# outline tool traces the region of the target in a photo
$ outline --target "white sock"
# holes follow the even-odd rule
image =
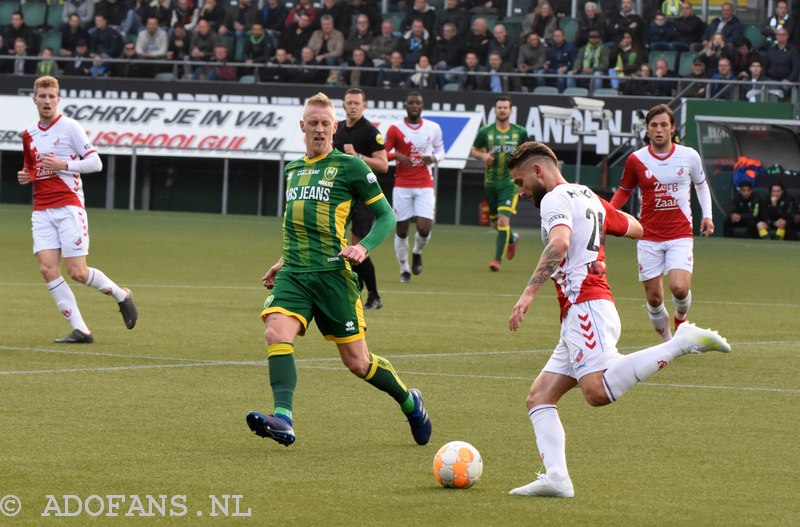
[[[408,262],[409,248],[408,238],[401,238],[397,235],[395,235],[394,241],[396,257],[399,264],[401,272],[410,272],[410,267]]]
[[[66,282],[63,277],[59,276],[58,278],[52,281],[47,284],[49,291],[62,315],[67,319],[73,329],[77,329],[89,335],[90,331],[82,317],[75,297],[69,286]]]
[[[569,479],[566,461],[565,444],[565,433],[555,405],[543,404],[529,410],[529,416],[533,426],[540,455],[545,467],[546,474],[554,481],[563,481]]]
[[[686,297],[682,299],[679,299],[674,296],[672,297],[674,305],[676,310],[675,317],[680,320],[684,320],[686,316],[691,305],[691,301],[692,297],[691,291],[689,291]]]
[[[88,268],[88,277],[86,285],[95,289],[104,294],[111,295],[118,303],[123,301],[127,296],[127,292],[111,280],[101,271],[95,268]]]
[[[656,331],[661,337],[664,342],[669,341],[672,337],[670,329],[670,322],[668,313],[662,303],[658,306],[654,307],[648,304],[646,304],[647,309],[650,320]]]
[[[626,355],[622,356],[605,371],[603,378],[603,382],[606,393],[610,401],[616,401],[627,391],[637,383],[644,380],[664,367],[679,356],[683,355],[685,351],[681,346],[681,339],[674,339],[667,342]]]
[[[415,254],[420,254],[424,248],[430,241],[431,233],[429,232],[427,236],[423,237],[417,232],[415,232],[415,242],[413,252]]]

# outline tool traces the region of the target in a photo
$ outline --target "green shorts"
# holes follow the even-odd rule
[[[282,270],[277,275],[272,293],[266,300],[261,316],[264,322],[270,313],[281,313],[299,320],[303,326],[299,335],[304,335],[310,321],[316,318],[316,325],[326,339],[339,343],[348,343],[364,338],[366,327],[358,282],[355,273],[347,269],[319,272],[294,272]]]
[[[516,207],[519,195],[516,185],[512,182],[508,184],[500,185],[487,185],[485,188],[486,198],[489,205],[489,214],[492,221],[496,220],[499,214],[510,216],[516,214]]]

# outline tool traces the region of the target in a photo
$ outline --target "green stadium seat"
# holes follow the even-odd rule
[[[766,44],[766,38],[761,32],[761,26],[753,24],[745,26],[743,36],[747,38],[751,41],[753,51],[756,50]]]
[[[20,10],[20,6],[19,2],[13,1],[0,1],[0,26],[6,26],[10,24],[11,20],[11,14],[16,11]]]
[[[239,78],[239,83],[246,84],[252,84],[256,83],[256,79],[254,75],[244,75]]]
[[[508,34],[509,41],[516,42],[520,39],[522,29],[521,22],[517,22],[506,20],[502,22],[505,26]]]
[[[618,96],[620,95],[617,89],[609,88],[602,88],[594,90],[593,95],[596,96]]]
[[[43,2],[31,2],[29,1],[24,4],[21,9],[25,20],[25,23],[28,27],[35,28],[45,25],[46,21],[47,5]]]
[[[577,37],[578,27],[579,29],[579,23],[577,19],[569,17],[563,17],[559,19],[558,26],[563,31],[565,36],[565,40],[570,43],[574,43]]]
[[[455,82],[451,82],[453,83],[447,83],[443,85],[442,90],[445,91],[450,91],[455,92],[459,91],[459,83]]]
[[[60,30],[52,29],[42,34],[41,49],[49,47],[53,50],[56,56],[58,56],[58,53],[61,47],[62,34]]]
[[[50,4],[48,7],[45,25],[50,27],[54,29],[60,27],[63,22],[62,20],[63,8],[63,4]]]
[[[235,50],[233,56],[235,62],[244,62],[243,54],[244,56],[244,50],[245,38],[236,39]]]
[[[680,54],[678,70],[678,74],[683,77],[683,76],[687,76],[692,74],[692,63],[694,59],[697,55],[697,53],[689,51],[685,51]]]
[[[559,92],[558,88],[551,86],[538,86],[534,88],[532,93],[537,94],[558,94]]]
[[[401,12],[391,12],[383,14],[383,21],[391,21],[393,24],[395,33],[401,33],[401,23],[405,17],[405,13]]]
[[[649,58],[648,62],[655,71],[655,62],[660,59],[665,59],[668,64],[668,69],[671,71],[675,71],[678,63],[678,57],[679,53],[677,51],[663,50],[658,51],[650,51]]]
[[[154,78],[155,80],[166,81],[170,81],[175,80],[175,75],[171,72],[160,72],[155,74]]]
[[[580,96],[584,97],[589,95],[589,91],[587,88],[579,87],[567,87],[562,93],[565,95],[576,96]]]

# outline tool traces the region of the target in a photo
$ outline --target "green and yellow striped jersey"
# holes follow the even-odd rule
[[[348,244],[346,237],[346,227],[350,220],[352,209],[358,197],[368,205],[384,198],[376,177],[364,161],[359,158],[334,150],[329,154],[312,159],[304,157],[288,164],[285,168],[286,205],[283,226],[283,247],[284,268],[296,272],[310,272],[350,268],[349,263],[337,254]]]
[[[485,174],[485,185],[506,184],[512,180],[510,172],[507,168],[507,157],[516,150],[518,146],[528,140],[527,131],[524,127],[510,123],[508,130],[499,130],[495,122],[479,129],[473,145],[475,149],[492,153],[494,157],[493,165],[487,166]]]

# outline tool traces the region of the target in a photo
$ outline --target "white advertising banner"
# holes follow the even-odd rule
[[[302,106],[260,105],[117,99],[90,100],[75,98],[62,98],[59,112],[80,122],[100,155],[130,155],[135,148],[137,155],[260,159],[279,160],[283,151],[287,161],[304,155],[305,149],[299,123],[302,116]],[[463,168],[482,118],[479,112],[423,111],[423,118],[437,122],[442,128],[447,158],[439,165],[444,168]],[[36,109],[30,97],[14,96],[0,96],[0,107],[5,108],[0,130],[0,150],[22,150],[21,132],[36,121]],[[385,134],[389,126],[405,117],[405,110],[370,109],[364,115]],[[339,119],[344,119],[344,112],[340,108],[337,113]]]

